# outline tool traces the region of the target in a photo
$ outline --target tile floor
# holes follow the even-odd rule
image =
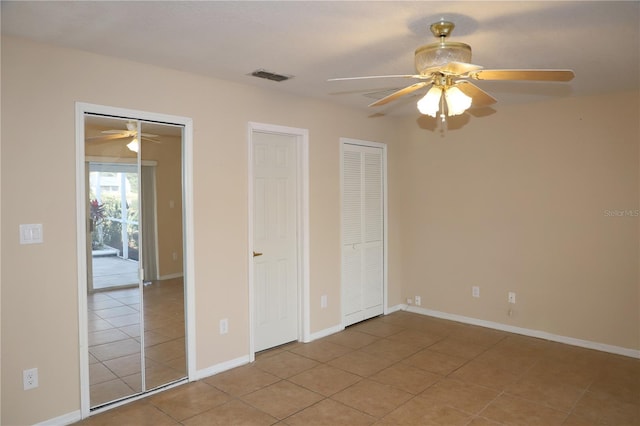
[[[233,369],[199,381],[179,386],[89,418],[80,423],[86,425],[328,425],[583,425],[640,425],[640,360],[560,344],[404,312],[398,312],[355,325],[341,332],[307,344],[293,343],[258,354],[254,363]]]
[[[90,404],[93,407],[141,392],[142,387],[141,362],[140,297],[138,287],[95,293],[88,296],[88,302]],[[144,287],[144,311],[145,378],[146,390],[186,377],[186,362],[183,281],[182,278],[155,282]]]

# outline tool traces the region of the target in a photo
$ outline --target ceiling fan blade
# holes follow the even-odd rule
[[[140,138],[144,141],[154,142],[154,143],[158,144],[162,143],[161,141],[153,139],[148,138],[144,136],[143,136]]]
[[[381,75],[379,76],[367,76],[355,77],[333,78],[326,80],[329,81],[343,81],[354,80],[369,79],[392,78],[412,78],[423,79],[428,78],[428,76],[418,75]]]
[[[569,81],[573,79],[575,75],[573,71],[568,69],[564,70],[556,69],[551,70],[535,69],[505,69],[503,70],[480,70],[476,72],[470,72],[469,77],[479,80],[518,80],[541,81]]]
[[[460,76],[466,75],[471,72],[480,70],[484,67],[478,65],[467,63],[454,61],[446,64],[428,68],[422,71],[421,75],[423,78],[427,78],[431,76],[435,73],[439,73],[447,75],[451,75]]]
[[[430,84],[430,82],[419,82],[412,85],[399,90],[367,106],[371,107],[383,105],[388,103],[398,98],[422,88]]]
[[[110,140],[121,139],[129,137],[129,136],[125,134],[120,133],[118,134],[109,134],[102,136],[98,136],[88,137],[84,139],[87,141],[106,141]]]
[[[481,70],[484,67],[468,63],[458,62],[450,62],[441,68],[441,72],[445,74],[462,75],[475,71]]]
[[[101,131],[101,133],[106,134],[116,134],[129,135],[127,134],[130,133],[125,130],[117,130],[113,129],[111,130],[107,130]]]
[[[466,95],[472,98],[472,104],[475,106],[485,106],[493,104],[498,101],[486,92],[475,85],[467,81],[460,81],[453,86],[456,87]]]

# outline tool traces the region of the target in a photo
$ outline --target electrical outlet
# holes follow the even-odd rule
[[[407,298],[407,305],[412,305],[413,303],[413,299],[411,298]]]
[[[228,319],[226,318],[222,319],[221,319],[219,323],[219,330],[220,334],[227,334],[228,332]]]
[[[414,301],[415,299],[415,305],[417,306],[421,306],[421,296],[415,296]]]
[[[177,251],[176,253],[175,251],[172,253],[172,257],[173,261],[177,261],[178,259]]]
[[[27,390],[39,387],[38,380],[38,368],[33,368],[29,369],[23,371],[23,384],[24,390]]]
[[[516,302],[516,296],[515,292],[509,292],[508,295],[508,302],[511,304],[515,304]]]
[[[480,290],[479,286],[473,286],[472,289],[472,297],[477,298],[481,297],[480,296]]]
[[[322,309],[327,308],[328,304],[328,302],[327,295],[322,295],[321,298],[320,304]]]

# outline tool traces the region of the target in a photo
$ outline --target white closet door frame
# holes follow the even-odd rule
[[[196,381],[196,332],[195,321],[196,317],[194,243],[193,192],[193,120],[188,117],[170,115],[80,102],[75,103],[76,173],[76,241],[78,265],[77,273],[78,295],[86,294],[87,276],[85,182],[85,152],[84,115],[89,113],[120,117],[130,117],[139,120],[164,122],[184,126],[183,135],[183,184],[184,232],[185,268],[184,284],[186,288],[186,311],[187,367],[188,381]],[[156,391],[140,395],[112,404],[107,407],[90,412],[87,298],[78,296],[80,396],[80,413],[82,420],[92,414],[97,414],[105,410],[148,396]],[[158,392],[168,388],[163,386]]]
[[[383,315],[389,314],[388,303],[388,209],[387,202],[388,198],[387,171],[387,144],[349,138],[340,138],[339,142],[340,146],[340,230],[341,265],[343,260],[343,256],[342,251],[344,246],[343,235],[343,218],[344,178],[344,151],[345,145],[352,145],[377,148],[382,149],[383,197],[383,287]],[[343,303],[341,301],[341,323],[343,329],[345,327]],[[341,279],[341,296],[342,294],[342,277]]]

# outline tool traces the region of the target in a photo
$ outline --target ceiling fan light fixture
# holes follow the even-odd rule
[[[454,23],[444,19],[431,25],[430,29],[434,36],[441,41],[422,46],[415,50],[415,63],[416,71],[420,74],[425,73],[427,69],[435,67],[440,67],[452,62],[471,63],[471,47],[465,43],[445,41],[449,37],[455,27]]]
[[[427,94],[417,102],[417,107],[421,114],[428,115],[432,117],[436,117],[437,112],[439,108],[440,103],[440,99],[442,95],[442,88],[434,86],[427,92]]]
[[[448,116],[460,115],[470,107],[472,103],[472,98],[463,93],[461,90],[456,87],[449,87],[445,92],[445,97],[447,104]]]
[[[133,138],[131,142],[129,142],[126,146],[129,150],[133,152],[138,153],[139,149],[139,144],[137,138]]]

